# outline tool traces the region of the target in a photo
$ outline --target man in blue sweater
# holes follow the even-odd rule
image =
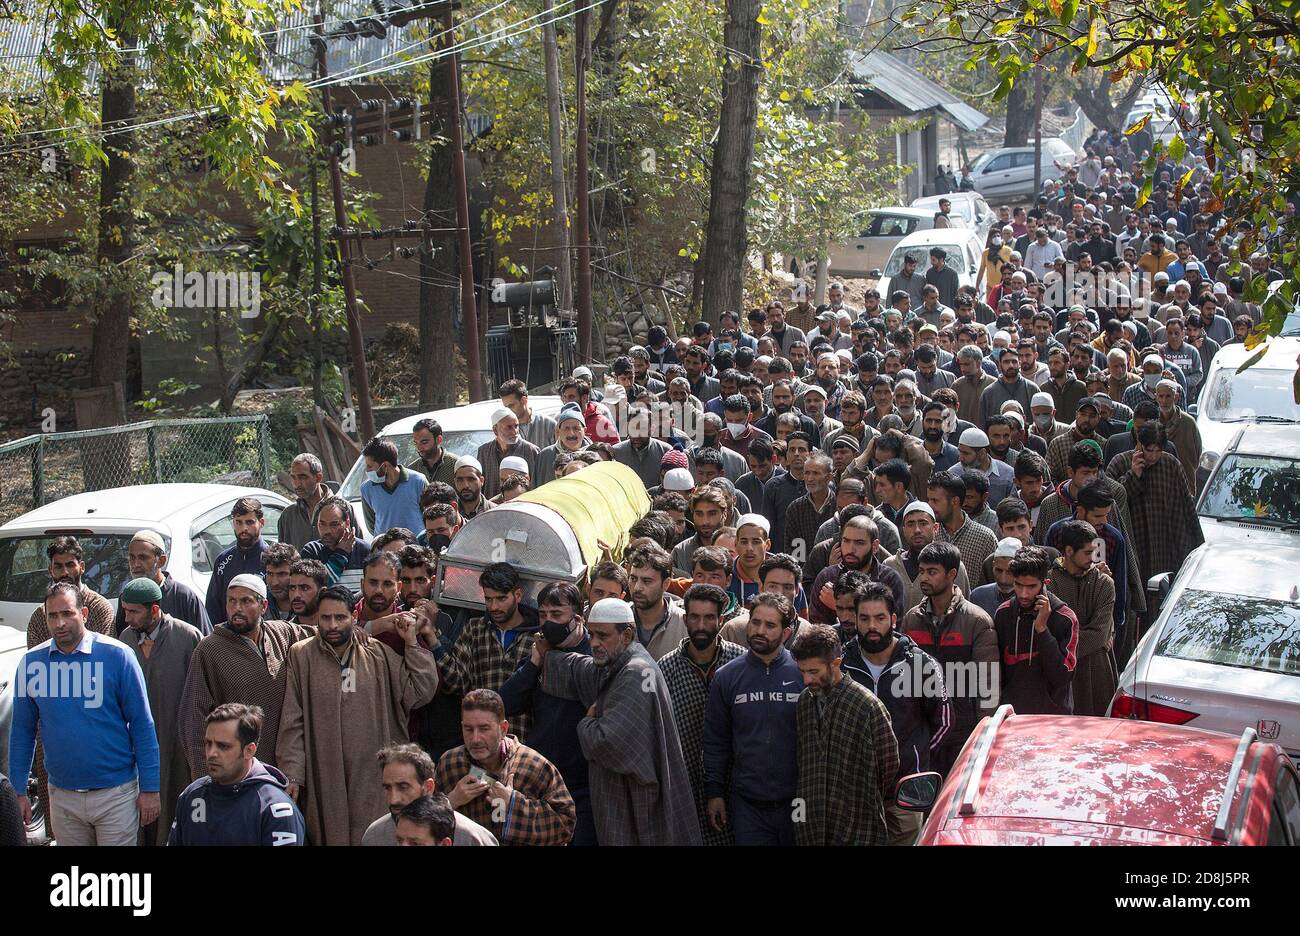
[[[233,845],[256,846],[301,846],[306,844],[305,820],[293,799],[288,794],[285,774],[255,758],[263,723],[263,709],[241,703],[225,703],[214,708],[206,718],[204,745],[207,774],[190,784],[179,797],[167,844],[171,846]]]
[[[401,465],[396,445],[390,441],[376,437],[369,442],[362,451],[367,471],[367,480],[361,484],[360,494],[364,503],[374,515],[372,530],[377,536],[395,527],[416,531],[423,529],[423,521],[420,497],[428,482],[422,473],[410,471]]]
[[[227,586],[236,576],[247,573],[262,576],[261,555],[267,547],[260,534],[265,523],[261,501],[253,497],[241,497],[234,504],[231,511],[231,520],[236,542],[217,556],[207,590],[205,604],[208,616],[213,627],[227,621],[226,602]]]
[[[720,830],[731,824],[737,845],[795,845],[792,805],[797,790],[798,756],[796,712],[803,681],[799,667],[785,646],[797,618],[794,606],[784,595],[766,591],[753,598],[746,635],[750,651],[718,669],[709,688],[703,735],[704,783],[709,823]]]
[[[57,581],[49,586],[43,606],[52,638],[26,652],[15,678],[9,770],[25,792],[34,757],[37,729],[41,731],[49,780],[50,812],[60,845],[137,845],[140,828],[157,820],[160,808],[160,753],[142,671],[133,651],[119,641],[86,628],[89,612],[77,587]],[[18,798],[25,822],[31,822],[31,805],[24,794]]]

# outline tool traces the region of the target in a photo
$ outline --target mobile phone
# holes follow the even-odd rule
[[[486,783],[496,783],[497,779],[476,765],[470,767],[469,774],[476,779]]]

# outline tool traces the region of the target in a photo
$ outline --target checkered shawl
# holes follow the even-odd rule
[[[517,669],[520,661],[530,656],[536,632],[522,634],[515,638],[508,649],[503,648],[499,629],[484,617],[475,617],[466,622],[455,642],[439,662],[439,674],[442,691],[458,697],[474,689],[484,688],[499,692],[506,681]],[[511,724],[520,739],[526,739],[533,717],[529,714],[521,714],[512,719]]]
[[[799,782],[797,804],[804,806],[803,821],[795,821],[795,841],[800,846],[851,845],[887,845],[888,836],[885,817],[885,804],[893,800],[895,779],[899,768],[898,746],[886,706],[873,694],[846,674],[826,695],[820,708],[814,692],[805,688],[797,704]]]
[[[833,488],[829,491],[822,511],[817,510],[808,494],[804,494],[793,501],[786,510],[785,529],[785,537],[786,551],[791,553],[799,562],[804,563],[816,544],[816,533],[821,525],[836,515],[836,496]]]
[[[734,839],[730,828],[720,832],[712,828],[707,820],[703,781],[702,738],[709,683],[719,667],[746,653],[745,648],[725,640],[720,640],[713,662],[706,675],[688,658],[686,649],[688,638],[658,661],[671,701],[682,749],[695,798],[696,808],[705,845],[717,846],[734,844]]]
[[[956,545],[966,568],[972,589],[984,584],[983,577],[984,560],[995,550],[998,540],[996,535],[987,528],[967,518],[956,534],[950,534],[945,526],[939,523],[934,542],[947,542]]]
[[[565,845],[571,840],[576,821],[576,807],[558,768],[536,751],[522,744],[511,734],[502,741],[506,751],[500,767],[494,774],[503,786],[510,788],[512,792],[508,799],[495,798],[490,791],[459,808],[461,813],[492,831],[503,845],[529,845],[534,846]],[[440,790],[449,791],[476,765],[463,744],[444,753],[437,764],[436,782]]]
[[[1107,468],[1107,475],[1121,483],[1127,492],[1133,535],[1129,540],[1141,570],[1140,583],[1159,573],[1178,571],[1189,553],[1205,541],[1183,467],[1177,459],[1166,454],[1162,455],[1158,463],[1145,469],[1140,478],[1131,472],[1134,450],[1115,457]]]

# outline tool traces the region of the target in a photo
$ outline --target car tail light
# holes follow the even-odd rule
[[[1120,689],[1113,701],[1109,717],[1118,718],[1130,718],[1161,723],[1179,725],[1184,724],[1198,717],[1198,713],[1140,699],[1129,694]]]

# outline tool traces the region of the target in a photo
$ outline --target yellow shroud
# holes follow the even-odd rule
[[[601,561],[602,553],[597,541],[602,540],[610,546],[615,561],[620,560],[628,539],[628,528],[650,510],[650,499],[640,477],[630,467],[614,462],[603,462],[588,467],[568,477],[558,478],[520,496],[517,501],[535,503],[552,509],[569,523],[582,551],[584,561],[589,569]]]

